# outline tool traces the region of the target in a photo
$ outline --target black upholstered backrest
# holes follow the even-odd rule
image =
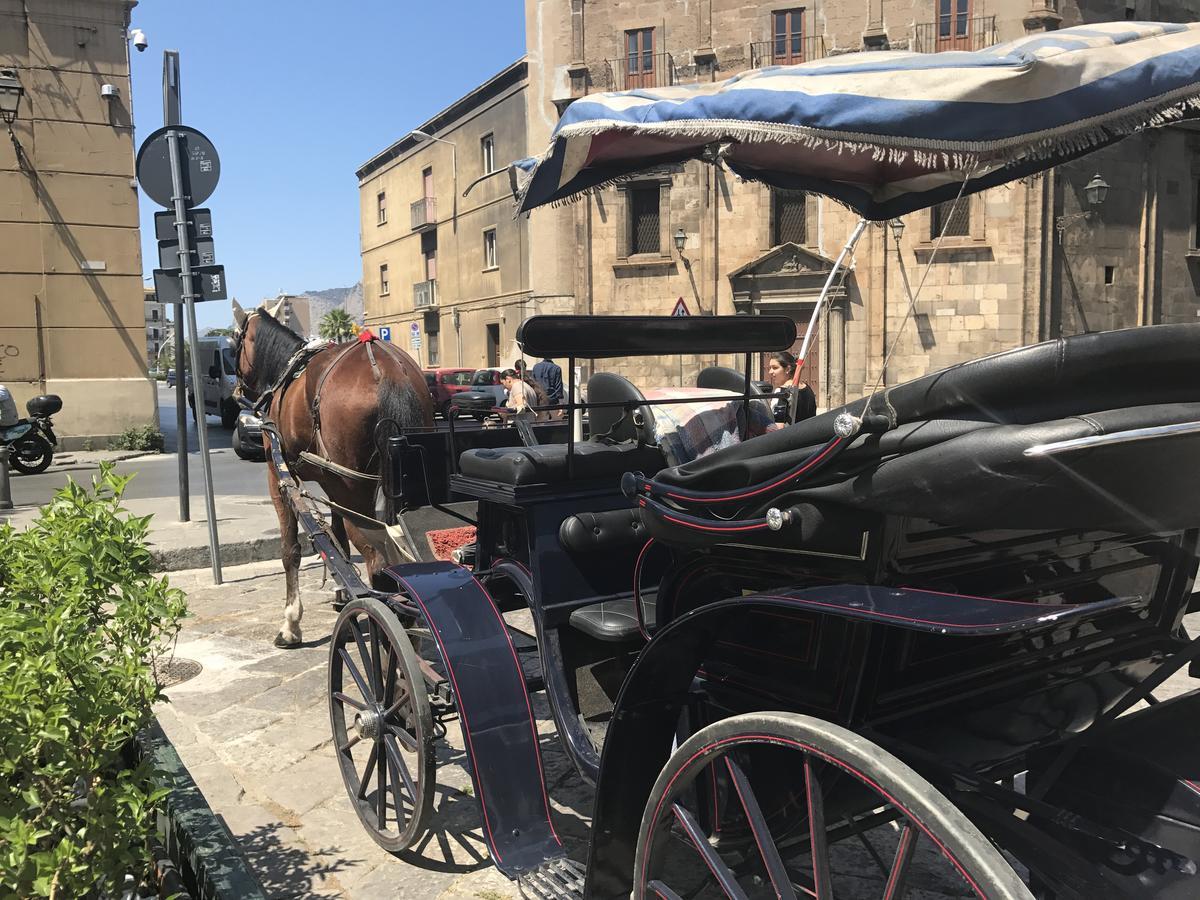
[[[649,444],[654,444],[654,427],[653,414],[648,406],[641,405],[631,412],[619,407],[593,408],[589,404],[632,401],[644,401],[645,397],[637,387],[623,377],[614,373],[600,372],[591,376],[587,383],[587,395],[590,438],[616,442],[625,441],[638,441]]]
[[[697,388],[704,389],[726,390],[741,393],[745,392],[745,374],[729,367],[719,366],[709,366],[700,371],[697,377],[696,384]],[[752,380],[750,386],[750,394],[761,394],[758,384]]]

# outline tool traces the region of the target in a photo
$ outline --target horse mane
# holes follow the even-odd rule
[[[264,391],[271,387],[282,375],[290,359],[305,342],[290,329],[278,321],[264,310],[259,310],[259,323],[254,336],[254,350],[253,367],[258,377],[257,389]]]

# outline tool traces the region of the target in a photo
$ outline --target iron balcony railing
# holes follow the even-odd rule
[[[437,222],[436,211],[436,200],[432,197],[426,197],[412,203],[410,207],[411,221],[411,229],[415,231],[422,230],[435,226]]]
[[[780,36],[773,40],[750,43],[750,62],[752,69],[775,65],[789,65],[826,57],[826,49],[823,35],[802,36]]]
[[[413,304],[414,310],[431,309],[437,307],[437,283],[435,278],[413,284]]]
[[[660,53],[631,55],[626,57],[607,61],[608,75],[608,88],[616,90],[628,90],[640,88],[654,88],[668,86],[675,83],[675,72],[673,59],[670,53]]]
[[[996,16],[984,16],[972,18],[956,18],[944,17],[935,22],[922,23],[915,26],[913,48],[917,52],[928,53],[953,50],[971,51],[983,49],[997,43]]]

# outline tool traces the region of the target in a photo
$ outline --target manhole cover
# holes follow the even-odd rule
[[[169,659],[159,659],[154,662],[154,671],[157,682],[163,687],[168,687],[188,681],[201,673],[203,667],[199,662],[183,658],[176,657]]]

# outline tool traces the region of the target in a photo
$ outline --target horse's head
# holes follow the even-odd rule
[[[268,373],[264,373],[262,354],[256,352],[256,343],[264,330],[269,330],[266,320],[278,325],[277,318],[284,301],[280,301],[269,310],[264,304],[247,313],[234,299],[233,312],[236,324],[234,339],[235,370],[238,381],[238,392],[251,401],[257,400],[263,391],[271,387]]]

